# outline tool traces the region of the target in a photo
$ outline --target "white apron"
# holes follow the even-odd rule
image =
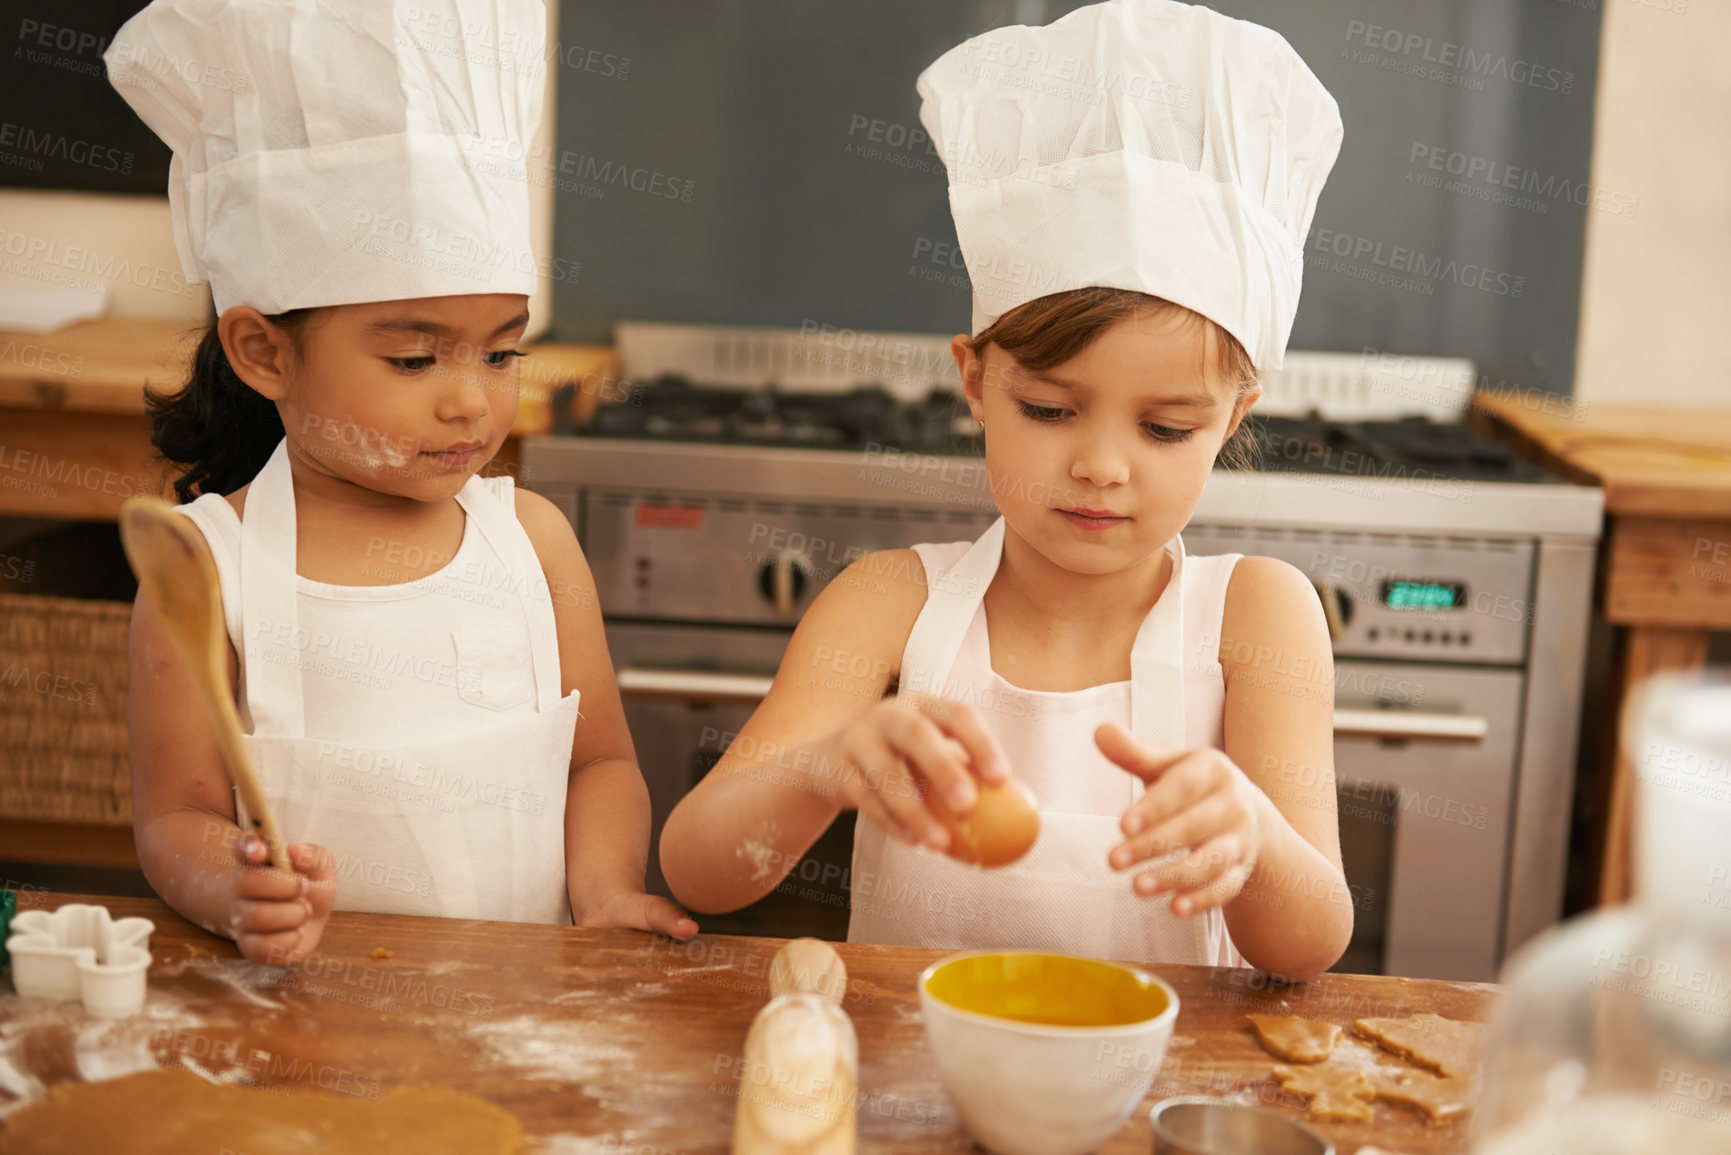
[[[1041,832],[1032,850],[1015,864],[993,869],[969,866],[927,849],[905,846],[863,813],[858,816],[852,866],[849,941],[965,950],[1023,948],[1139,962],[1242,965],[1218,910],[1180,920],[1170,912],[1171,892],[1146,898],[1135,895],[1130,880],[1152,862],[1122,873],[1110,869],[1106,856],[1123,838],[1119,824],[1124,811],[1145,792],[1142,780],[1122,770],[1122,798],[1112,798],[1116,785],[1103,786],[1110,804],[1082,814],[1040,809]],[[929,595],[906,644],[898,691],[968,701],[970,687],[952,682],[951,671],[1000,562],[1005,528],[1001,517],[945,574],[928,573]],[[1176,535],[1166,548],[1172,559],[1171,578],[1134,639],[1130,691],[1130,731],[1141,742],[1175,749],[1185,746],[1183,606],[1184,547]],[[1039,718],[1044,749],[1094,749],[1093,730],[1102,722],[1116,720],[1095,688],[1057,697],[1076,700],[1080,710],[1054,711]],[[1059,758],[1029,758],[1026,751],[1006,749],[1013,772],[1040,800],[1076,794],[1063,783],[1076,769]],[[981,717],[992,728],[991,710]]]
[[[285,438],[248,490],[241,528],[240,562],[246,697],[253,732],[244,738],[285,839],[325,846],[338,859],[337,910],[563,924],[571,921],[565,874],[564,811],[580,694],[562,697],[556,626],[550,597],[526,597],[537,712],[436,745],[383,748],[306,735],[301,670],[291,640],[298,637],[295,501]],[[472,478],[456,497],[471,522],[515,574],[542,574],[534,547],[512,511]],[[237,797],[241,828],[250,824]]]

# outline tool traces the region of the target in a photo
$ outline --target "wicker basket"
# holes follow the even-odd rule
[[[129,603],[0,593],[0,818],[129,826],[131,805],[126,719],[128,630],[132,607]]]

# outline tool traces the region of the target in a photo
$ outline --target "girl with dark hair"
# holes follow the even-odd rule
[[[229,782],[210,726],[153,604],[141,596],[132,619],[129,709],[135,836],[144,873],[169,905],[262,962],[292,966],[314,950],[333,909],[634,928],[688,937],[697,927],[667,900],[643,893],[650,809],[613,676],[589,571],[570,524],[548,500],[479,473],[502,446],[517,413],[519,350],[538,267],[529,244],[527,168],[499,160],[501,139],[521,158],[541,112],[541,62],[528,35],[498,45],[427,43],[425,26],[485,37],[492,28],[544,29],[542,0],[426,0],[417,23],[388,0],[351,0],[340,6],[249,0],[155,0],[121,29],[107,55],[112,83],[176,154],[169,188],[178,244],[190,278],[210,282],[219,318],[200,346],[185,388],[149,399],[158,449],[185,469],[175,488],[216,563],[229,642],[227,669],[253,763],[284,836],[292,871],[273,868]],[[245,60],[246,88],[199,85],[161,61]]]
[[[166,459],[182,467],[173,484],[180,501],[187,504],[203,493],[230,494],[241,488],[261,470],[285,434],[275,403],[246,384],[234,371],[223,348],[218,325],[209,326],[192,357],[188,381],[176,392],[145,389],[146,410],[152,422],[152,443]],[[313,310],[301,309],[264,318],[292,338]]]

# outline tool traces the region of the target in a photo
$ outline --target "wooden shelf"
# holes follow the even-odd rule
[[[139,492],[168,493],[169,471],[153,454],[143,389],[178,387],[204,329],[177,321],[106,318],[77,324],[47,335],[0,331],[0,418],[7,432],[0,450],[0,515],[113,521],[124,498]],[[520,364],[522,387],[511,437],[499,454],[498,468],[512,468],[517,460],[515,437],[548,431],[553,425],[552,393],[563,384],[577,385],[575,416],[582,420],[599,402],[622,394],[612,347],[543,342],[534,344]]]

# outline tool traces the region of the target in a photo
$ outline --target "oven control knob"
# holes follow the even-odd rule
[[[764,597],[774,605],[778,613],[785,616],[792,614],[807,588],[810,580],[810,565],[806,559],[791,551],[782,551],[759,568],[759,587]]]
[[[1354,605],[1351,596],[1343,589],[1331,582],[1313,582],[1323,607],[1331,639],[1337,643],[1344,638],[1353,615]]]

